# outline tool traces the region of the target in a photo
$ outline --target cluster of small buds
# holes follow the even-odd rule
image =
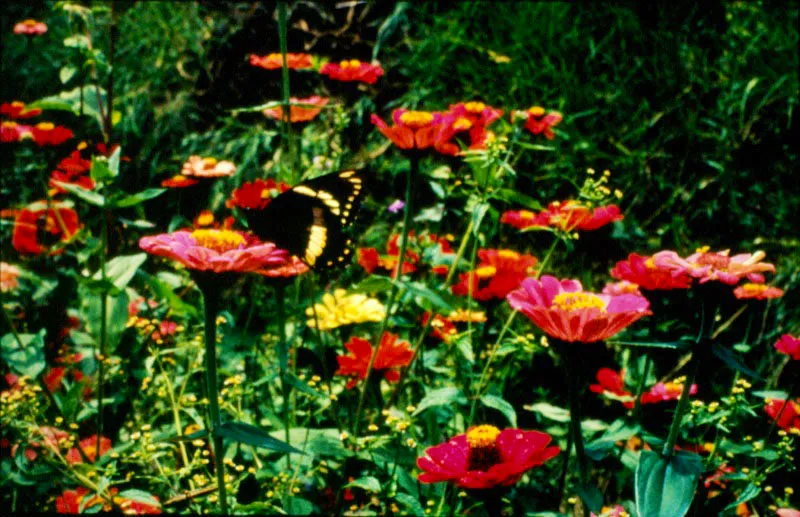
[[[31,384],[26,376],[21,376],[13,387],[0,393],[0,418],[12,420],[22,420],[27,421],[31,420],[36,413],[39,403],[37,395],[41,391],[41,387],[35,384]]]
[[[595,205],[600,205],[609,200],[612,195],[612,191],[607,185],[611,176],[611,172],[605,169],[598,179],[595,176],[595,170],[589,167],[586,172],[587,176],[582,187],[581,187],[579,196],[585,202],[588,207]],[[623,197],[623,192],[616,188],[613,192],[613,197],[618,200]]]
[[[731,390],[731,394],[735,395],[745,394],[746,390],[752,387],[752,384],[747,381],[743,379],[737,381],[735,386]]]

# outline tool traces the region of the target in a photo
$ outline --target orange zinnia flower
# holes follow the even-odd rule
[[[472,124],[465,118],[456,118],[453,114],[446,113],[419,111],[411,111],[404,109],[395,109],[392,114],[394,125],[389,127],[381,118],[374,114],[371,117],[371,121],[385,137],[392,141],[399,148],[405,150],[421,150],[432,148],[439,153],[454,156],[459,153],[459,148],[451,140],[456,133],[470,129]]]
[[[45,201],[39,201],[20,211],[15,220],[12,242],[14,248],[20,253],[38,255],[47,251],[48,247],[57,240],[68,243],[80,227],[77,212],[60,203],[51,203],[49,210]],[[63,249],[50,253],[53,255],[61,253]]]
[[[472,125],[469,129],[470,144],[469,149],[473,150],[478,149],[485,149],[486,143],[492,135],[492,132],[486,129],[492,123],[502,117],[503,111],[484,104],[483,102],[472,101],[455,104],[449,107],[449,112],[457,119],[465,119]]]
[[[294,123],[299,122],[307,122],[313,120],[329,102],[329,98],[314,95],[306,98],[298,98],[294,97],[290,98],[290,122]],[[264,115],[275,120],[283,120],[283,111],[281,106],[264,109]],[[304,105],[311,105],[312,107]]]
[[[27,19],[14,25],[14,33],[30,36],[37,36],[46,33],[48,29],[47,25],[43,22],[40,22],[33,19]]]
[[[179,174],[161,182],[161,187],[174,188],[185,188],[193,186],[198,184],[199,180],[193,178],[189,178],[185,176]]]
[[[784,291],[779,288],[756,283],[746,283],[734,289],[734,294],[737,299],[755,299],[760,300],[781,298],[784,294]]]
[[[37,116],[42,113],[42,110],[38,108],[30,109],[26,109],[26,103],[19,101],[12,101],[14,102],[0,104],[0,114],[5,115],[13,119],[25,119]]]
[[[333,63],[326,63],[320,70],[320,74],[325,75],[335,80],[347,82],[354,81],[363,82],[369,84],[374,84],[380,77],[384,75],[384,71],[379,64],[373,64],[365,63],[354,59],[352,60],[344,60],[337,64]]]
[[[451,287],[452,293],[460,296],[469,295],[470,291],[470,284],[472,284],[472,297],[477,300],[486,301],[493,299],[503,299],[513,290],[517,288],[524,279],[533,273],[533,268],[537,262],[537,258],[531,255],[524,255],[512,250],[502,249],[480,249],[478,253],[479,263],[476,270],[460,275],[460,281]]]
[[[385,331],[381,341],[373,365],[373,371],[384,371],[384,376],[389,383],[399,381],[401,368],[409,365],[413,354],[410,344],[405,341],[398,341],[398,336]],[[352,336],[345,346],[349,354],[337,356],[339,367],[335,375],[349,376],[356,377],[347,383],[347,389],[353,388],[361,380],[366,379],[368,366],[374,349],[368,340]]]
[[[83,451],[88,460],[93,463],[97,460],[97,444],[98,436],[95,434],[79,442],[79,446]],[[83,463],[83,458],[77,448],[74,447],[68,451],[65,458],[69,464],[74,464]],[[99,457],[102,457],[112,449],[111,440],[105,437],[100,437]]]
[[[17,266],[9,264],[5,262],[0,262],[0,292],[6,293],[6,292],[15,290],[19,285],[18,278],[20,274],[20,270]]]
[[[251,65],[263,68],[268,70],[281,69],[283,65],[282,53],[272,53],[265,56],[259,56],[255,54],[250,54],[249,61]],[[287,53],[287,65],[289,69],[308,69],[313,67],[312,55],[304,53]]]

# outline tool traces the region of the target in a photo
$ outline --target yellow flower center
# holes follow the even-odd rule
[[[402,114],[399,118],[401,123],[412,128],[421,128],[430,125],[434,118],[433,113],[422,111],[409,111]]]
[[[466,438],[470,448],[485,448],[494,445],[501,431],[497,427],[490,425],[479,425],[469,429],[466,434]]]
[[[529,108],[528,113],[536,117],[540,117],[544,115],[545,111],[543,107],[537,106],[536,106]]]
[[[83,141],[79,143],[77,147],[77,150],[83,150],[87,148],[88,146],[87,142]]]
[[[210,157],[205,157],[207,158],[203,158],[203,164],[205,168],[212,168],[216,166],[218,162],[216,158]]]
[[[464,107],[467,112],[474,114],[478,114],[482,112],[486,107],[485,103],[475,101],[464,103]]]
[[[24,108],[25,104],[23,102],[19,101],[12,101],[11,105],[14,107],[20,107]]]
[[[606,304],[601,298],[594,294],[585,292],[565,292],[557,295],[553,298],[552,305],[569,312],[576,310],[591,308],[596,308],[605,313]]]
[[[2,127],[10,128],[14,128],[17,126],[16,122],[10,121],[3,121],[2,123]]]
[[[498,255],[502,258],[507,259],[516,260],[520,258],[520,254],[512,250],[500,250],[499,252],[498,250]]]
[[[767,285],[761,284],[749,283],[745,283],[742,287],[746,293],[750,294],[755,295],[761,294],[767,291],[769,287]]]
[[[360,67],[361,63],[359,60],[354,59],[352,60],[344,60],[340,62],[340,67],[343,68],[356,68]]]
[[[206,211],[201,212],[197,219],[197,225],[202,226],[207,226],[211,225],[214,221],[214,216],[212,212],[206,210]]]
[[[475,270],[475,275],[479,278],[483,279],[488,278],[495,276],[497,271],[495,267],[490,265],[480,267]]]
[[[235,232],[228,230],[204,229],[192,231],[192,236],[198,245],[221,253],[235,249],[246,242],[243,236]]]
[[[55,127],[54,123],[48,122],[42,122],[36,125],[37,129],[45,131],[49,131],[53,130]]]
[[[37,23],[37,21],[33,19],[27,19],[22,22],[22,23],[27,26],[31,27],[36,25]]]
[[[469,447],[468,460],[468,469],[486,471],[492,466],[500,462],[502,458],[498,450],[496,441],[501,431],[498,428],[491,425],[481,425],[467,429],[466,438]]]
[[[467,118],[461,117],[454,122],[452,127],[457,130],[464,130],[468,129],[472,127],[472,124]]]

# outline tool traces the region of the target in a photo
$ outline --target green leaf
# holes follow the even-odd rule
[[[576,487],[576,491],[581,499],[591,512],[600,512],[603,504],[603,495],[596,486],[588,484],[580,484]]]
[[[455,343],[456,347],[468,363],[473,364],[475,360],[474,352],[472,347],[468,333],[461,336],[459,336]]]
[[[542,402],[531,405],[523,406],[524,409],[538,413],[548,419],[558,422],[569,422],[570,418],[569,412],[567,409],[558,407],[545,402]]]
[[[223,437],[238,442],[246,443],[253,446],[267,449],[282,453],[289,453],[304,454],[303,452],[282,441],[273,438],[267,431],[252,425],[239,422],[226,422],[221,425],[217,431]]]
[[[355,487],[363,489],[370,492],[380,492],[381,488],[380,481],[376,478],[371,476],[367,476],[355,480],[347,484],[346,487]]]
[[[450,296],[443,291],[438,292],[428,287],[422,282],[405,282],[397,281],[400,287],[430,303],[430,307],[420,304],[422,308],[432,310],[448,314],[454,310],[453,305],[445,300],[444,296]]]
[[[413,414],[415,416],[421,413],[428,408],[445,405],[452,405],[456,403],[466,403],[466,398],[462,392],[457,387],[447,387],[429,391],[419,404],[417,404],[417,408]]]
[[[112,179],[118,175],[118,171],[113,171],[109,165],[109,160],[104,156],[94,156],[92,159],[92,163],[90,171],[90,177],[97,182],[103,182],[107,180]]]
[[[185,302],[179,297],[174,292],[167,284],[154,276],[148,275],[140,270],[139,275],[145,275],[145,279],[147,283],[153,290],[158,298],[165,300],[169,306],[171,311],[176,315],[181,315],[196,316],[198,313],[195,307]]]
[[[376,275],[371,275],[357,284],[347,292],[354,294],[361,293],[373,294],[375,293],[387,291],[392,288],[392,280],[388,277]]]
[[[96,192],[82,188],[82,187],[75,185],[57,181],[53,181],[54,184],[72,194],[92,205],[100,207],[104,206],[106,201],[104,196]]]
[[[392,14],[385,19],[378,30],[375,44],[373,48],[372,60],[377,60],[380,49],[398,29],[403,24],[408,22],[405,12],[411,7],[411,3],[406,1],[397,3]]]
[[[724,347],[715,344],[712,348],[713,353],[727,365],[732,369],[741,373],[755,380],[763,381],[764,379],[755,371],[744,365],[732,351]]]
[[[125,330],[128,319],[128,307],[129,299],[126,292],[122,291],[117,295],[107,297],[106,322],[107,342],[109,350],[113,351]],[[81,319],[86,322],[86,330],[97,343],[101,342],[101,329],[102,295],[92,292],[82,285],[80,297],[82,301],[81,312]]]
[[[167,189],[161,188],[151,188],[135,194],[112,199],[110,206],[117,208],[124,208],[137,205],[159,196],[164,193]]]
[[[736,501],[732,503],[725,508],[725,511],[731,510],[735,508],[740,504],[745,503],[753,499],[759,495],[762,491],[761,487],[751,482],[740,494]]]
[[[495,395],[485,394],[480,399],[483,404],[502,413],[509,421],[512,427],[517,427],[517,417],[516,412],[512,405],[502,398]]]
[[[755,396],[766,399],[777,399],[784,400],[788,398],[788,393],[785,391],[774,390],[764,391],[754,391],[750,393]]]
[[[287,502],[286,511],[291,515],[297,515],[301,516],[310,515],[314,513],[315,509],[314,505],[310,502],[304,499],[296,497],[290,497]]]
[[[474,206],[472,210],[472,234],[477,238],[479,234],[480,228],[482,221],[490,207],[489,203],[483,202]]]
[[[641,429],[639,425],[629,425],[625,420],[616,420],[600,437],[586,444],[585,450],[587,455],[595,461],[599,461],[605,458],[612,450],[617,442],[622,441],[626,441],[631,437],[637,434]]]
[[[47,330],[43,329],[36,334],[19,334],[19,343],[13,333],[6,334],[0,340],[0,354],[2,358],[14,372],[19,375],[26,376],[31,379],[36,379],[46,366],[44,352],[44,338]]]
[[[142,490],[138,489],[129,489],[119,493],[118,496],[124,499],[130,500],[138,502],[159,508],[161,507],[160,502],[152,495]]]
[[[394,497],[398,502],[404,506],[416,517],[421,517],[425,515],[424,509],[420,503],[417,497],[404,493],[399,493]]]
[[[490,195],[491,197],[519,207],[534,210],[541,210],[542,208],[541,204],[536,200],[513,189],[504,188],[492,191]]]
[[[77,71],[76,67],[69,66],[65,66],[60,69],[59,73],[59,77],[60,81],[64,84],[68,82],[74,76]],[[67,108],[70,109],[72,108]]]
[[[698,478],[702,470],[702,461],[699,455],[683,451],[678,451],[670,458],[664,458],[654,451],[641,451],[635,475],[635,494],[637,511],[640,516],[655,517],[683,517],[687,512],[693,499]]]
[[[121,291],[125,288],[136,273],[139,267],[147,260],[147,253],[140,253],[133,255],[128,255],[115,257],[106,264],[106,279],[111,282],[116,289]],[[97,271],[92,278],[95,280],[101,280],[101,271]]]
[[[638,347],[649,348],[685,349],[689,348],[693,341],[685,340],[679,340],[681,341],[665,342],[640,342],[618,341],[610,341],[607,343],[618,345]]]

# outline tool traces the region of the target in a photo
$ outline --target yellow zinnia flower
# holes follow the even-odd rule
[[[320,330],[330,330],[341,326],[370,321],[377,322],[382,321],[385,316],[385,309],[379,300],[367,296],[363,294],[356,294],[348,295],[344,289],[336,289],[333,294],[327,293],[322,296],[322,303],[315,304],[314,308],[306,308],[306,315],[310,318],[307,323],[309,327],[315,328],[318,320]],[[316,309],[316,319],[313,314]]]

